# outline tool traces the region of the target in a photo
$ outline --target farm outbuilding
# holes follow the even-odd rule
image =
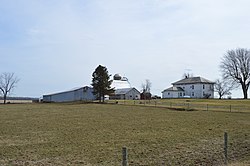
[[[140,99],[140,92],[135,88],[125,88],[121,89],[116,89],[114,95],[112,95],[111,94],[110,99],[115,99],[130,100],[136,100]]]
[[[51,94],[43,95],[43,102],[63,102],[80,101],[88,101],[95,100],[96,98],[96,96],[92,93],[94,88],[87,86],[83,87],[77,88],[71,90],[62,92],[56,93]]]
[[[128,78],[124,77],[123,77],[119,74],[115,74],[112,81],[111,88],[118,89],[132,88],[131,87],[131,86],[128,80]]]

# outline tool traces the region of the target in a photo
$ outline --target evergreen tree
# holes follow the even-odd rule
[[[110,87],[112,82],[112,80],[110,80],[110,76],[112,75],[109,75],[106,67],[104,66],[99,65],[95,70],[92,75],[92,84],[91,84],[93,87],[93,94],[97,96],[100,102],[104,102],[104,99],[105,95],[109,95],[115,91]]]

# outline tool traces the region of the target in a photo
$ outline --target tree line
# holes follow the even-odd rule
[[[220,67],[222,78],[216,80],[215,89],[219,96],[219,99],[226,95],[230,95],[233,89],[241,87],[243,94],[243,98],[246,99],[248,98],[248,91],[250,83],[250,50],[245,48],[238,48],[233,50],[228,50],[221,60]],[[93,92],[98,98],[100,102],[104,102],[105,96],[114,93],[114,88],[111,88],[112,81],[109,74],[107,69],[105,66],[99,65],[92,74],[92,80]],[[9,73],[5,72],[5,73],[0,74],[0,94],[3,98],[5,105],[7,97],[10,93],[16,86],[19,80],[13,73]],[[145,84],[142,84],[143,92],[150,92],[151,83],[148,79]],[[185,74],[185,77],[189,77],[190,75]]]
[[[218,94],[220,99],[226,95],[230,95],[232,90],[236,88],[241,87],[243,94],[243,98],[246,99],[248,98],[248,90],[250,83],[250,50],[245,48],[238,48],[233,50],[228,50],[221,60],[220,67],[222,78],[216,80],[215,85],[215,90]],[[100,102],[102,98],[104,102],[104,96],[113,93],[115,89],[111,89],[110,86],[112,82],[109,75],[106,67],[99,65],[96,69],[92,75],[93,77],[92,81],[92,85],[94,89],[94,94],[97,94]],[[142,85],[143,92],[150,92],[151,83],[148,79]],[[188,73],[184,73],[184,77],[192,77],[192,75]]]

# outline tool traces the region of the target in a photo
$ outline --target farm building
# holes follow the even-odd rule
[[[124,88],[122,89],[117,89],[115,90],[115,94],[111,96],[110,95],[110,99],[115,99],[130,100],[135,100],[140,99],[140,92],[135,88]]]
[[[112,81],[111,88],[114,88],[115,91],[113,95],[109,96],[109,99],[123,99],[127,100],[140,99],[140,93],[136,88],[132,88],[127,78],[125,77],[123,77],[119,74],[115,74]]]
[[[176,82],[172,83],[173,86],[169,88],[162,91],[162,98],[182,98],[186,97],[195,98],[214,98],[214,86],[215,82],[213,82],[201,77],[188,77]]]
[[[127,78],[125,77],[123,77],[119,74],[115,74],[112,81],[111,88],[118,89],[131,88],[131,86]]]
[[[149,92],[142,92],[140,95],[140,99],[143,100],[150,100],[152,98],[152,94]]]
[[[87,86],[83,87],[77,88],[71,90],[62,92],[56,93],[51,94],[43,95],[43,102],[63,102],[80,101],[88,101],[95,100],[96,98],[96,96],[92,93],[94,88]]]

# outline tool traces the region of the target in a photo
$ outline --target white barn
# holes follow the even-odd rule
[[[71,90],[62,92],[56,93],[51,94],[43,95],[43,102],[64,102],[81,101],[88,101],[95,100],[96,98],[96,96],[92,93],[94,88],[87,86],[83,87],[77,88]]]
[[[131,100],[135,100],[140,99],[140,93],[136,88],[132,87],[131,86],[128,80],[128,78],[124,77],[123,77],[119,74],[115,74],[112,81],[111,88],[114,88],[115,91],[114,94],[110,95],[109,98],[110,99],[116,99]]]
[[[116,74],[113,76],[112,85],[111,83],[111,88],[118,89],[131,88],[131,86],[127,78],[126,77],[122,77],[120,74]]]
[[[195,98],[214,98],[214,86],[215,82],[213,82],[201,77],[189,77],[176,82],[172,83],[173,86],[169,88],[162,91],[162,98],[182,98],[186,97]]]
[[[115,94],[111,96],[110,95],[110,99],[114,99],[129,100],[139,100],[140,98],[140,92],[135,88],[124,88],[122,89],[117,89],[115,90]]]

